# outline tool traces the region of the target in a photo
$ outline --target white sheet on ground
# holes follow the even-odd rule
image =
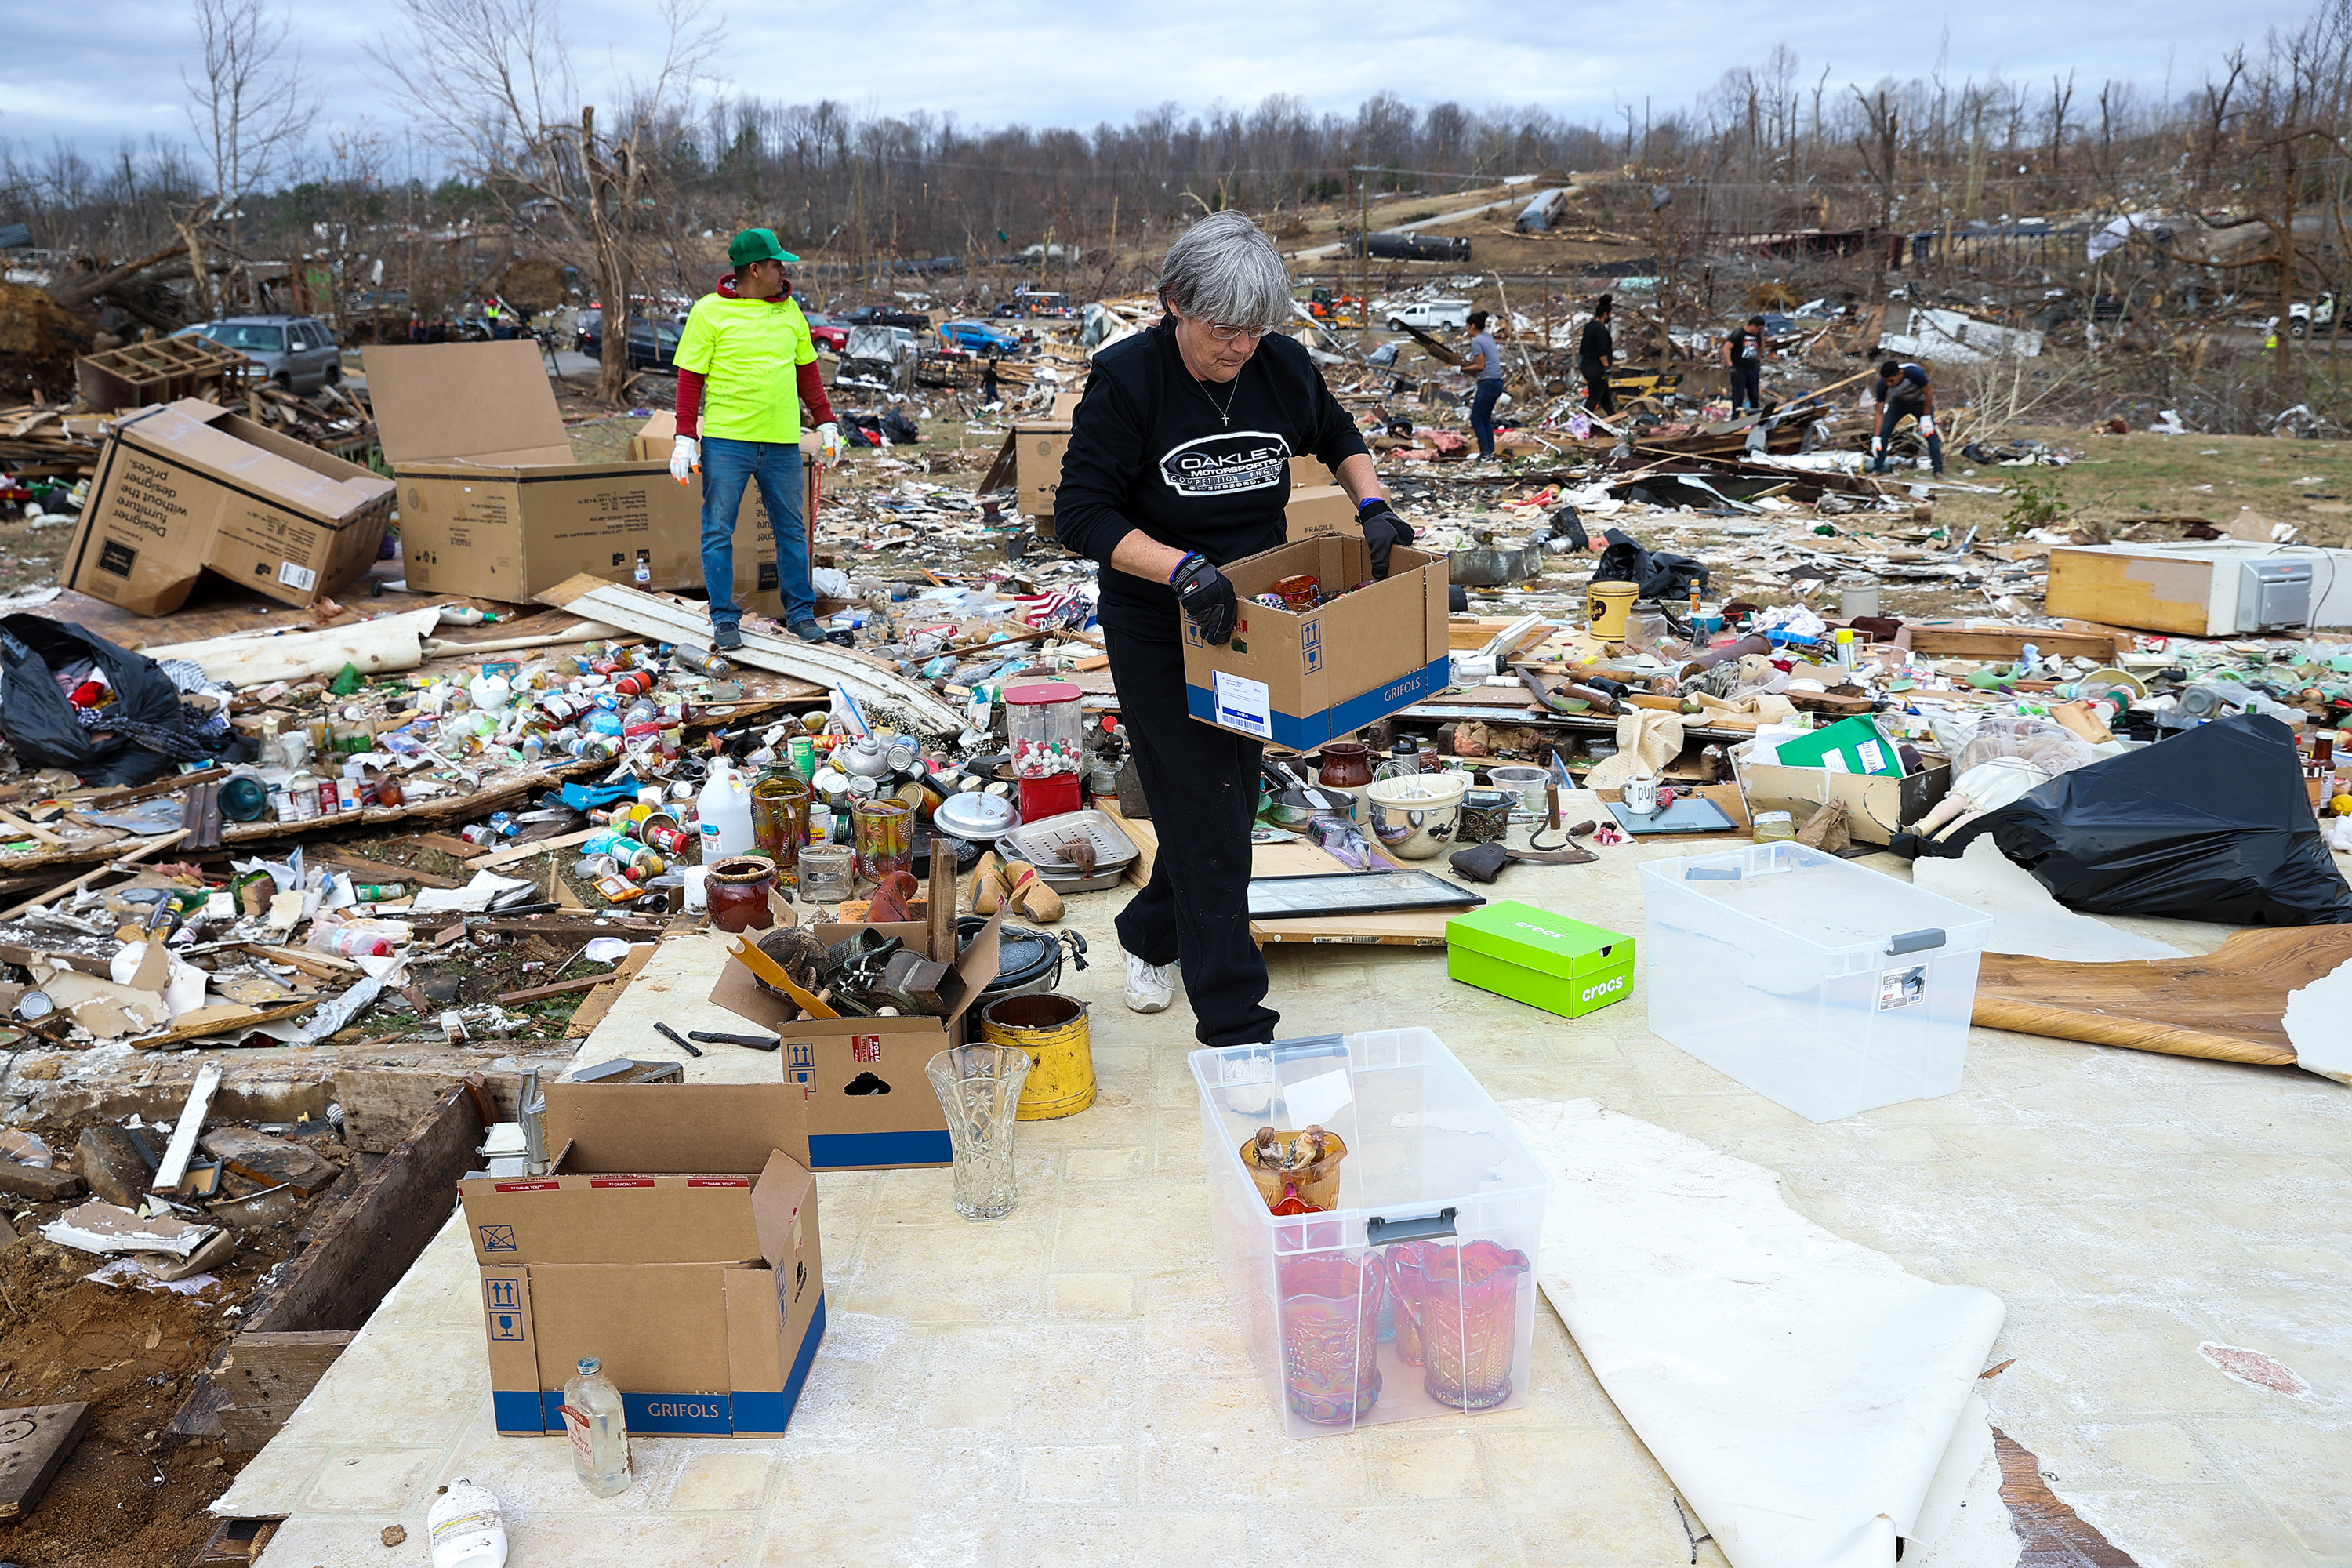
[[[1975,838],[1958,859],[1923,856],[1912,863],[1912,880],[1915,887],[1994,914],[1997,921],[1985,943],[1987,951],[2073,962],[2107,962],[2172,959],[2184,956],[2182,951],[2163,942],[2126,932],[2099,919],[2063,908],[2026,869],[2007,859],[1990,834]]]
[[[1938,1568],[2010,1568],[2020,1550],[2000,1507],[1978,1379],[2005,1316],[2000,1300],[1982,1289],[1929,1284],[1884,1255],[1832,1235],[1786,1206],[1774,1173],[1593,1102],[1517,1100],[1503,1106],[1559,1184],[1547,1212],[1539,1264],[1540,1285],[1613,1401],[1738,1568],[1890,1568],[1898,1537],[1930,1547]]]
[[[2352,1018],[2352,961],[2289,994],[2283,1023],[2301,1068],[2352,1086],[2352,1029],[2346,1021]]]

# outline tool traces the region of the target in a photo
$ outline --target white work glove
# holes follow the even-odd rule
[[[836,465],[845,459],[845,446],[837,423],[827,421],[818,427],[824,461],[829,465]]]
[[[1923,415],[1918,420],[1918,426],[1923,437],[1934,437],[1937,434],[1933,415]]]
[[[669,470],[674,479],[681,485],[688,483],[689,471],[698,468],[698,442],[695,437],[681,436],[676,437],[669,463]]]
[[[1872,438],[1870,447],[1870,453],[1874,458],[1884,453],[1885,449],[1885,443],[1884,437],[1874,435]]]

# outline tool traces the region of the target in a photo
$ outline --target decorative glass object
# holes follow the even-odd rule
[[[1015,1206],[1013,1138],[1022,1089],[1031,1067],[1031,1057],[1019,1047],[971,1044],[936,1054],[925,1068],[949,1123],[953,1165],[954,1207],[968,1220],[1001,1218]]]
[[[1279,1266],[1281,1342],[1286,1401],[1291,1412],[1304,1420],[1324,1426],[1349,1426],[1366,1413],[1378,1398],[1382,1385],[1377,1358],[1382,1264],[1375,1258],[1358,1260],[1337,1255],[1314,1255],[1283,1261]]]

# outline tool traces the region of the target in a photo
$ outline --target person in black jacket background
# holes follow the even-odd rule
[[[1364,442],[1302,345],[1274,330],[1294,318],[1290,276],[1272,241],[1244,215],[1227,212],[1202,217],[1172,244],[1160,268],[1161,321],[1098,353],[1073,423],[1055,500],[1056,535],[1065,547],[1100,562],[1098,616],[1123,719],[1160,844],[1152,879],[1117,917],[1130,1008],[1150,1014],[1169,1006],[1179,967],[1202,1044],[1223,1047],[1269,1040],[1279,1016],[1264,1005],[1267,970],[1248,932],[1247,897],[1262,742],[1191,718],[1181,657],[1184,619],[1213,645],[1230,641],[1241,607],[1220,566],[1283,544],[1293,455],[1320,458],[1355,501],[1377,575],[1387,575],[1391,551],[1413,536],[1384,498]]]
[[[1605,294],[1598,298],[1592,316],[1580,331],[1579,348],[1579,371],[1586,384],[1586,405],[1592,412],[1612,415],[1617,411],[1609,380],[1609,368],[1613,362],[1613,338],[1610,325],[1612,310],[1612,297]]]

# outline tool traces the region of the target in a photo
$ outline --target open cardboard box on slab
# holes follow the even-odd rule
[[[811,1170],[824,1171],[950,1165],[951,1149],[944,1114],[923,1070],[933,1055],[964,1042],[968,1011],[998,973],[1002,910],[965,946],[943,984],[951,1002],[947,1016],[805,1018],[792,1002],[765,989],[740,960],[730,960],[711,994],[713,1004],[779,1034],[784,1079],[803,1091]],[[812,932],[829,946],[867,928],[903,939],[909,947],[922,952],[928,928],[920,922],[872,926],[819,924]]]
[[[557,1151],[548,1176],[515,1178],[473,1177],[459,1182],[467,1230],[479,1269],[497,1429],[520,1436],[564,1431],[561,1391],[582,1356],[594,1355],[622,1392],[630,1432],[729,1436],[773,1435],[784,1431],[825,1328],[814,1179],[808,1169],[802,1099],[789,1085],[553,1084],[546,1086],[548,1146]]]
[[[641,557],[649,567],[653,590],[701,587],[699,481],[681,487],[668,474],[666,452],[658,460],[577,463],[536,342],[517,340],[487,343],[371,346],[362,354],[383,450],[396,475],[406,578],[413,591],[454,594],[521,603],[581,573],[631,585]],[[774,544],[755,504],[746,504],[738,517],[734,545],[737,598],[774,587]]]
[[[1935,758],[1918,772],[1900,776],[1832,771],[1825,767],[1759,763],[1748,760],[1756,742],[1747,741],[1730,748],[1736,776],[1751,816],[1759,811],[1789,811],[1799,826],[1818,807],[1833,800],[1846,806],[1851,837],[1857,842],[1885,845],[1905,826],[1920,819],[1949,792],[1952,775],[1948,763]]]
[[[163,616],[180,608],[205,569],[289,605],[307,606],[363,575],[376,559],[394,509],[393,481],[199,398],[145,407],[115,422],[60,572],[65,585],[142,616]]]
[[[1196,720],[1298,750],[1307,750],[1397,712],[1449,685],[1448,574],[1444,559],[1406,547],[1394,548],[1388,579],[1372,584],[1370,550],[1360,536],[1332,535],[1291,542],[1223,567],[1242,603],[1232,642],[1213,647],[1183,619],[1188,710]],[[1257,604],[1253,600],[1285,577],[1313,574],[1333,598],[1302,615]]]

